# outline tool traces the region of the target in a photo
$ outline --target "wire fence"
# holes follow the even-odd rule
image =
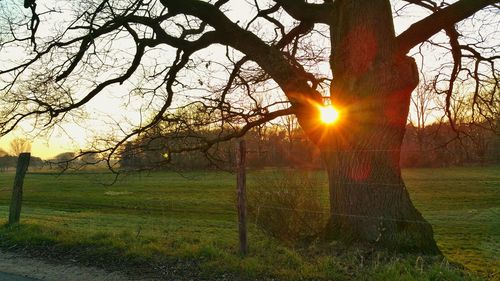
[[[44,207],[58,209],[65,211],[73,209],[82,209],[98,211],[102,209],[117,210],[129,210],[139,212],[162,214],[166,214],[170,212],[187,213],[223,214],[228,215],[235,215],[237,210],[232,210],[227,205],[207,207],[205,206],[199,208],[165,207],[148,207],[126,206],[119,204],[106,204],[86,203],[66,201],[51,201],[26,199],[22,202],[29,207]],[[348,217],[381,221],[417,223],[427,223],[426,221],[412,220],[394,218],[379,216],[373,216],[356,214],[340,213],[332,213],[326,209],[322,211],[298,208],[290,208],[279,206],[258,204],[256,208],[263,209],[282,210],[292,212],[299,212],[319,214],[323,214],[334,217]],[[446,222],[457,222],[467,224],[473,224],[478,223],[491,222],[491,219],[474,219],[474,221],[467,220],[479,214],[470,213],[469,216],[455,219],[449,217],[440,219],[438,218],[432,218],[431,223]],[[497,213],[491,211],[491,215],[500,215],[500,211]],[[2,205],[8,204],[8,201],[4,201]]]
[[[119,189],[115,187],[104,187],[87,191],[83,183],[72,183],[71,174],[67,174],[68,178],[52,178],[52,182],[43,186],[26,186],[22,208],[27,211],[21,215],[21,223],[24,219],[32,223],[61,230],[74,228],[90,235],[96,232],[114,232],[113,228],[121,230],[129,230],[138,236],[149,228],[156,231],[153,235],[161,235],[166,231],[177,231],[179,227],[195,236],[207,229],[213,229],[215,237],[229,227],[231,233],[235,233],[237,226],[237,215],[234,185],[225,183],[223,187],[207,187],[203,177],[197,180],[182,179],[190,184],[183,188],[170,188],[168,182],[159,183],[155,186],[137,186],[138,190],[131,190],[127,193],[106,196],[105,191]],[[423,216],[436,228],[443,229],[448,236],[453,230],[457,237],[476,235],[480,240],[476,243],[488,244],[499,247],[500,234],[494,232],[493,227],[500,215],[500,208],[485,209],[468,213],[466,207],[449,210],[436,208]],[[402,222],[412,224],[426,224],[426,221],[387,217],[355,213],[332,213],[328,207],[328,189],[324,180],[321,186],[309,188],[297,188],[290,190],[285,187],[277,187],[265,189],[266,192],[273,193],[299,192],[316,196],[315,200],[321,200],[323,208],[311,209],[301,207],[291,208],[284,205],[255,203],[254,207],[259,210],[284,211],[290,213],[299,212],[322,215],[324,217],[370,220],[378,222]],[[476,251],[479,255],[488,256],[488,260],[495,260],[493,256],[484,253],[469,241],[464,240],[459,249],[453,251]],[[10,199],[11,187],[5,186],[0,188],[0,205],[7,206]],[[336,181],[335,183],[348,186],[355,185],[399,186],[402,184],[386,183],[365,183]],[[259,230],[263,216],[256,215],[248,221],[255,232]],[[491,187],[498,187],[499,181],[495,175],[488,179],[482,179],[481,183]],[[463,202],[453,196],[453,189],[450,194],[453,199],[450,203],[467,205],[469,198],[463,198]],[[66,180],[74,186],[59,191],[55,186]],[[460,227],[448,230],[451,224]],[[492,200],[500,201],[500,195]],[[255,186],[249,185],[249,192]],[[46,177],[43,173],[36,176]],[[0,211],[5,215],[5,208]],[[471,181],[477,183],[477,178]],[[250,240],[250,245],[256,241]],[[109,220],[116,220],[110,224]],[[264,192],[261,196],[267,196]]]
[[[50,208],[63,210],[80,209],[97,211],[102,210],[133,211],[138,213],[142,212],[150,214],[167,214],[171,212],[184,213],[198,213],[213,214],[236,215],[236,210],[235,206],[228,203],[206,205],[200,206],[199,208],[176,206],[175,201],[167,201],[155,202],[155,204],[161,203],[161,206],[153,206],[147,203],[138,205],[131,205],[126,202],[115,201],[115,204],[110,204],[90,202],[84,202],[70,199],[66,200],[60,200],[60,198],[53,200],[45,197],[43,193],[54,193],[50,191],[36,191],[36,194],[43,198],[36,199],[30,198],[23,199],[23,204],[29,207],[33,207]],[[256,204],[256,209],[261,209],[282,210],[290,212],[302,212],[307,213],[322,214],[334,217],[345,217],[383,221],[417,223],[427,224],[428,222],[424,221],[395,218],[379,216],[373,216],[360,214],[344,213],[332,213],[327,207],[322,210],[298,208],[291,208],[282,206],[265,204]],[[454,222],[468,224],[491,222],[491,219],[480,219],[476,218],[472,221],[468,220],[480,214],[472,212],[465,216],[461,214],[459,218],[438,218],[432,217],[431,223],[448,222]],[[0,204],[4,205],[8,205],[9,201],[8,197],[3,200],[0,199]],[[500,215],[500,209],[496,212],[490,211],[490,215]],[[323,202],[329,202],[328,198],[320,197]],[[2,192],[12,192],[11,190],[3,189]],[[487,183],[497,183],[497,181],[487,181]],[[103,198],[110,197],[103,194]]]

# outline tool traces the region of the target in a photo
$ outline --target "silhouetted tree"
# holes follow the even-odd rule
[[[25,152],[30,152],[31,150],[31,143],[28,139],[22,138],[14,138],[10,143],[10,150],[12,155],[17,156],[22,153]]]
[[[390,0],[327,0],[310,3],[304,0],[238,2],[230,1],[170,0],[148,1],[85,1],[62,10],[30,5],[29,16],[10,21],[1,46],[3,51],[13,46],[22,53],[17,60],[1,63],[0,135],[6,134],[27,118],[45,126],[63,120],[110,87],[120,84],[131,85],[130,97],[143,102],[143,114],[155,112],[151,119],[123,132],[122,137],[114,142],[104,141],[93,149],[108,154],[108,162],[126,142],[162,122],[171,124],[180,134],[168,133],[175,141],[165,142],[167,153],[199,150],[207,154],[217,143],[240,137],[253,128],[283,115],[294,114],[308,138],[320,149],[329,177],[331,217],[325,232],[327,237],[361,241],[388,248],[433,253],[438,252],[431,227],[414,207],[401,177],[399,159],[412,92],[419,82],[417,63],[408,54],[411,49],[426,42],[443,29],[452,54],[453,66],[441,68],[435,88],[445,95],[447,113],[455,83],[464,83],[463,78],[471,79],[481,87],[487,82],[484,77],[497,77],[495,48],[487,47],[494,32],[480,37],[481,43],[473,42],[460,30],[468,26],[456,24],[465,19],[495,25],[498,18],[484,15],[498,11],[498,0],[460,0],[450,4],[441,1],[423,0],[400,1],[396,11],[419,8],[426,9],[429,15],[420,19],[398,35],[395,31]],[[333,127],[320,123],[318,107],[324,104],[323,92],[329,92],[329,101],[340,109],[342,117]],[[172,107],[199,103],[206,114],[204,120],[192,120],[190,114],[175,115]],[[289,107],[277,110],[277,99],[260,99],[262,95],[281,95],[286,95]],[[208,138],[200,138],[194,126],[219,130]],[[18,91],[21,84],[29,84],[31,91]]]

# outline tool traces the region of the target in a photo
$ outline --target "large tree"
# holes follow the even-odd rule
[[[444,86],[447,105],[453,92],[453,85],[462,78],[474,78],[475,91],[499,91],[494,64],[498,57],[494,48],[486,46],[488,34],[480,34],[477,41],[464,40],[467,36],[459,32],[456,24],[482,10],[485,22],[494,22],[499,9],[497,0],[460,0],[450,4],[441,1],[425,0],[396,1],[397,10],[393,12],[390,0],[339,0],[309,1],[301,0],[247,1],[225,0],[211,1],[189,0],[68,1],[40,2],[26,0],[24,15],[11,3],[3,4],[2,27],[1,109],[0,126],[2,136],[23,122],[30,121],[36,126],[49,127],[75,114],[101,95],[110,95],[109,88],[130,93],[128,105],[143,102],[136,110],[144,110],[148,120],[129,126],[118,126],[123,134],[114,142],[107,140],[96,144],[95,151],[108,154],[108,159],[130,139],[162,122],[174,124],[180,138],[190,139],[185,147],[166,147],[167,154],[196,149],[207,151],[218,142],[241,136],[250,129],[283,115],[294,114],[311,141],[321,149],[329,179],[331,219],[324,232],[327,236],[371,243],[393,249],[438,253],[430,225],[413,206],[401,176],[399,158],[412,92],[419,82],[419,70],[409,51],[440,32],[440,39],[430,45],[443,46],[442,35],[446,34],[453,67],[442,68],[437,86]],[[319,107],[325,103],[324,93],[341,113],[340,121],[332,126],[319,122]],[[191,103],[200,103],[207,116],[201,124],[173,110]],[[395,30],[394,16],[422,9],[413,19],[421,17],[398,35]],[[204,126],[209,129],[220,128],[220,133],[209,139],[201,139],[196,134],[186,135],[190,126]],[[284,94],[288,108],[277,97]],[[493,84],[486,87],[484,73]]]

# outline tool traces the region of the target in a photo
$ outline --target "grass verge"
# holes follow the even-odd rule
[[[438,243],[448,260],[464,264],[467,270],[436,257],[402,256],[360,248],[345,248],[341,245],[316,242],[306,246],[286,246],[266,236],[252,223],[249,230],[250,254],[242,258],[238,253],[236,215],[234,208],[234,179],[232,175],[212,172],[188,173],[182,176],[174,173],[155,173],[130,176],[110,187],[99,184],[109,179],[107,174],[66,174],[58,177],[48,174],[29,174],[26,179],[25,198],[20,226],[0,228],[0,246],[4,249],[16,250],[64,262],[76,261],[85,264],[96,265],[110,269],[129,269],[134,276],[157,276],[167,280],[179,278],[202,280],[324,280],[477,280],[498,278],[498,261],[496,256],[499,240],[500,203],[498,168],[417,169],[403,171],[413,201],[434,227]],[[0,216],[6,218],[10,192],[0,192]],[[13,174],[0,174],[0,190],[7,190],[12,181]],[[319,187],[326,201],[326,180],[323,173],[317,172]],[[249,174],[249,188],[258,183],[257,179],[266,170]]]

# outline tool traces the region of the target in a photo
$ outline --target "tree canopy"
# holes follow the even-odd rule
[[[221,128],[222,135],[199,145],[198,149],[205,149],[218,141],[240,136],[254,126],[290,113],[300,114],[302,108],[308,108],[311,101],[322,104],[324,96],[329,96],[332,77],[327,63],[335,61],[335,47],[328,41],[338,28],[339,8],[346,1],[253,1],[165,1],[100,1],[44,3],[25,1],[25,9],[15,2],[7,1],[2,2],[2,32],[1,36],[2,66],[0,72],[2,96],[0,128],[3,135],[14,129],[18,124],[27,121],[39,128],[52,126],[62,120],[81,115],[87,105],[112,92],[119,92],[121,99],[112,107],[124,106],[128,112],[140,112],[144,118],[124,128],[115,123],[115,141],[96,143],[96,150],[114,153],[124,142],[161,121],[180,122],[173,110],[191,103],[200,103],[211,115],[205,122]],[[474,102],[493,106],[490,95],[480,95],[485,92],[498,92],[495,43],[497,46],[498,0],[462,0],[451,4],[427,0],[393,1],[393,16],[420,18],[396,36],[394,42],[400,55],[406,55],[413,47],[439,46],[452,53],[452,62],[440,65],[435,77],[435,86],[445,93],[448,105],[457,84],[470,80],[474,88]],[[369,46],[366,42],[353,42],[347,44]],[[369,62],[370,50],[366,49],[364,59]],[[471,16],[466,25],[455,24]],[[431,37],[442,30],[447,37],[439,36]],[[480,9],[485,9],[480,16],[472,16]],[[361,29],[349,32],[367,32]]]

